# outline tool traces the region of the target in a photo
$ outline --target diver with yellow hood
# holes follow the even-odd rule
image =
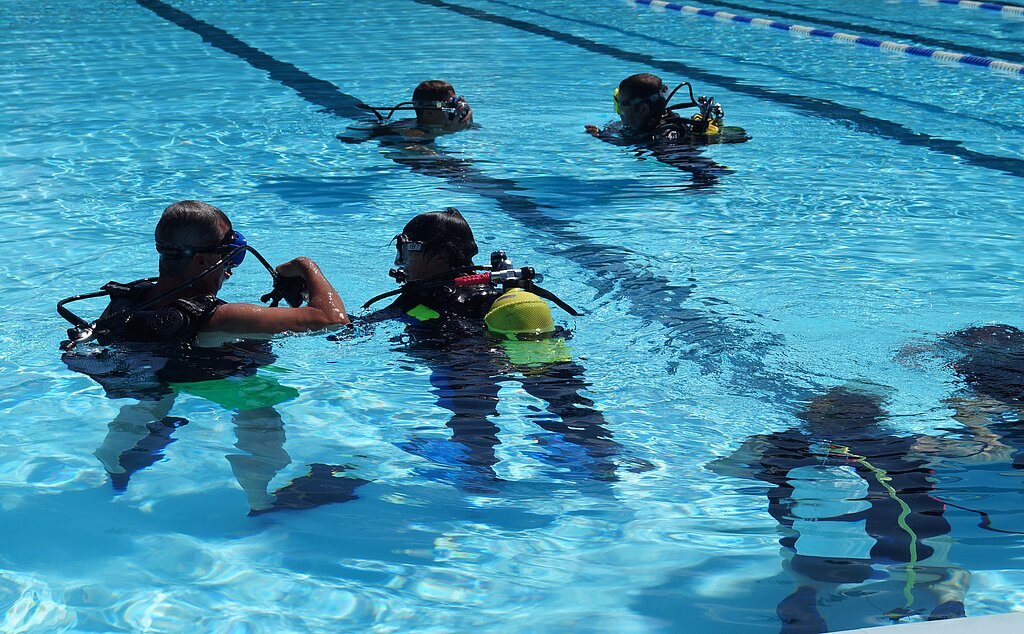
[[[565,453],[593,479],[615,480],[616,461],[622,447],[613,440],[602,415],[581,392],[589,386],[583,377],[583,368],[573,361],[562,333],[556,328],[547,299],[574,315],[580,314],[538,284],[540,277],[531,267],[514,268],[504,252],[493,252],[490,265],[478,266],[472,262],[478,250],[470,225],[455,207],[416,215],[396,238],[396,268],[389,271],[402,287],[369,300],[364,307],[387,297],[397,296],[391,305],[364,318],[368,322],[397,319],[407,323],[404,352],[427,363],[439,405],[453,412],[447,425],[452,431],[451,444],[441,447],[413,439],[406,450],[433,460],[469,469],[488,482],[497,480],[494,470],[499,428],[491,421],[496,415],[500,382],[518,380],[527,392],[546,403],[546,411],[534,417],[537,424],[549,433],[538,437],[538,442],[546,444],[553,463],[566,466]]]
[[[634,150],[637,156],[651,155],[660,162],[693,174],[694,187],[703,187],[718,184],[719,176],[733,172],[703,154],[700,147],[713,144],[746,142],[750,138],[742,128],[724,125],[724,108],[712,97],[694,96],[693,87],[687,82],[683,82],[671,89],[656,74],[640,73],[623,79],[612,94],[614,109],[620,120],[609,123],[602,128],[595,125],[585,125],[587,133],[605,142]],[[673,99],[685,86],[687,99],[673,104]],[[679,113],[695,107],[697,111],[687,116]]]

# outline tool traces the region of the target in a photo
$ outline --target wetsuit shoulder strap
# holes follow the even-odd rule
[[[156,278],[146,278],[127,283],[122,283],[111,281],[101,287],[101,291],[105,291],[112,299],[117,299],[140,300],[146,293],[146,292],[155,286]]]
[[[162,308],[131,313],[121,324],[112,324],[105,336],[113,340],[122,339],[141,341],[175,341],[183,343],[190,343],[195,340],[199,333],[219,306],[227,303],[213,295],[206,295],[196,297],[179,299]]]
[[[203,296],[179,299],[171,303],[169,307],[171,307],[181,311],[187,315],[193,326],[193,336],[198,334],[198,332],[209,320],[217,308],[227,302],[218,298],[214,295],[203,295]]]

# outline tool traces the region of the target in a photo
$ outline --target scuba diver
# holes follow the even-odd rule
[[[189,421],[169,416],[176,394],[183,392],[201,396],[235,412],[237,446],[244,454],[227,456],[239,483],[246,492],[253,513],[270,508],[277,501],[267,491],[267,483],[291,461],[284,449],[284,426],[274,406],[298,394],[257,369],[270,367],[276,358],[265,339],[276,333],[320,330],[350,323],[343,302],[315,262],[302,256],[273,268],[240,234],[221,210],[204,202],[185,200],[165,208],[154,233],[159,258],[159,276],[126,283],[109,282],[98,292],[70,297],[57,303],[58,313],[73,325],[61,346],[67,366],[96,380],[110,398],[133,398],[139,402],[121,407],[96,455],[107,470],[115,491],[124,491],[132,474],[159,461],[165,448],[174,441],[171,433]],[[263,297],[271,306],[223,302],[216,294],[249,252],[261,262],[274,280],[273,290]],[[107,298],[109,303],[99,318],[89,322],[70,311],[66,304],[90,298]],[[278,307],[283,298],[292,308]]]
[[[546,298],[571,314],[580,314],[536,283],[541,279],[531,267],[514,268],[503,251],[492,253],[490,266],[473,265],[478,249],[470,226],[457,208],[422,213],[409,221],[396,239],[396,268],[389,273],[403,286],[367,301],[364,308],[384,298],[397,296],[389,306],[365,317],[367,323],[395,319],[406,322],[403,351],[429,365],[438,404],[453,413],[446,426],[451,430],[450,442],[440,445],[418,440],[408,443],[406,450],[458,469],[474,481],[474,486],[486,489],[499,479],[494,472],[499,429],[491,420],[496,416],[500,383],[514,378],[527,392],[545,403],[546,410],[532,417],[547,434],[537,435],[538,443],[547,445],[546,460],[573,473],[582,472],[594,480],[615,481],[616,459],[622,447],[614,441],[602,415],[581,392],[589,386],[583,377],[583,368],[572,360],[562,332],[557,332]]]
[[[586,133],[611,144],[637,149],[638,159],[649,153],[661,162],[692,174],[694,186],[704,187],[716,184],[720,175],[731,173],[729,169],[702,155],[698,147],[710,144],[743,142],[750,139],[742,128],[723,126],[724,109],[714,98],[701,96],[695,99],[692,86],[686,81],[670,90],[657,75],[646,73],[632,75],[623,80],[613,93],[614,110],[621,120],[608,124],[602,129],[594,125],[585,126]],[[688,89],[690,101],[672,105],[671,100],[684,85]],[[695,106],[699,111],[688,117],[683,117],[676,111]]]
[[[797,416],[803,423],[783,431],[752,436],[732,455],[709,463],[706,467],[717,474],[756,479],[767,483],[768,512],[778,522],[786,569],[797,588],[776,607],[783,634],[831,631],[818,609],[853,596],[868,597],[874,618],[885,600],[898,605],[883,615],[893,621],[925,611],[913,603],[924,599],[931,608],[928,620],[965,617],[963,601],[970,573],[948,562],[950,525],[944,516],[945,504],[933,496],[935,486],[929,459],[941,439],[924,436],[896,436],[881,426],[887,417],[878,395],[860,388],[837,386],[813,398]],[[857,584],[856,591],[840,590],[842,584]]]
[[[410,100],[390,107],[361,106],[370,111],[377,119],[371,127],[359,126],[348,127],[351,134],[339,134],[336,138],[347,143],[360,143],[374,138],[386,144],[396,144],[407,142],[418,144],[429,143],[439,136],[467,129],[473,125],[473,111],[463,96],[457,95],[451,84],[442,80],[426,80],[417,85]],[[415,118],[390,121],[395,112],[415,110]]]

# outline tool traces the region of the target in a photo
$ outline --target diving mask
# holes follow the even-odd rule
[[[241,265],[245,258],[247,242],[243,235],[239,232],[234,230],[229,230],[217,245],[207,246],[191,246],[180,248],[157,242],[156,249],[163,259],[172,259],[187,258],[196,253],[214,253],[226,255],[230,254],[230,260],[224,264],[228,270]]]
[[[425,242],[412,240],[404,234],[400,234],[395,237],[397,253],[394,262],[396,268],[390,270],[389,275],[395,279],[399,284],[403,284],[410,278],[407,271],[411,258],[411,253],[425,251]]]
[[[663,84],[658,91],[650,95],[643,97],[636,97],[623,101],[620,100],[620,90],[617,86],[613,93],[613,100],[615,113],[621,116],[622,112],[621,107],[630,107],[638,104],[647,102],[654,103],[667,103],[669,96],[669,92],[668,87]]]
[[[421,109],[437,109],[447,114],[449,121],[460,120],[464,119],[469,115],[470,107],[463,96],[453,96],[446,100],[434,101],[413,101],[414,108]]]
[[[404,267],[408,265],[410,260],[410,254],[413,252],[423,252],[425,249],[425,243],[420,241],[411,240],[404,234],[399,234],[394,238],[396,242],[397,254],[394,262],[396,266]]]

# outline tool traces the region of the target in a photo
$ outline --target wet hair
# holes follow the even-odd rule
[[[882,408],[883,398],[877,394],[852,388],[848,386],[836,386],[809,401],[805,409],[797,413],[797,417],[805,421],[810,431],[829,436],[847,437],[869,432],[889,414]]]
[[[449,266],[455,268],[472,265],[472,258],[479,252],[471,228],[457,208],[449,207],[442,211],[433,211],[420,214],[408,222],[403,230],[403,234],[411,240],[423,242],[427,253],[442,252],[446,254]]]
[[[232,227],[231,222],[221,210],[204,202],[192,200],[186,200],[172,204],[165,209],[157,225],[154,233],[157,249],[161,254],[159,269],[161,275],[180,277],[186,273],[189,262],[188,258],[174,257],[179,250],[189,247],[217,244],[223,237],[225,224],[229,231]]]
[[[649,73],[643,73],[630,76],[620,82],[619,87],[619,91],[620,97],[624,99],[647,98],[660,92],[664,89],[664,84],[660,77]]]
[[[947,336],[944,341],[954,351],[963,356],[951,365],[965,383],[974,393],[1008,405],[1019,406],[1024,403],[1024,331],[1010,325],[997,324],[993,325],[970,327]]]
[[[412,98],[413,102],[427,102],[446,101],[455,95],[455,90],[448,82],[441,80],[427,80],[422,82],[415,88]],[[421,116],[426,110],[416,109],[417,118]]]

